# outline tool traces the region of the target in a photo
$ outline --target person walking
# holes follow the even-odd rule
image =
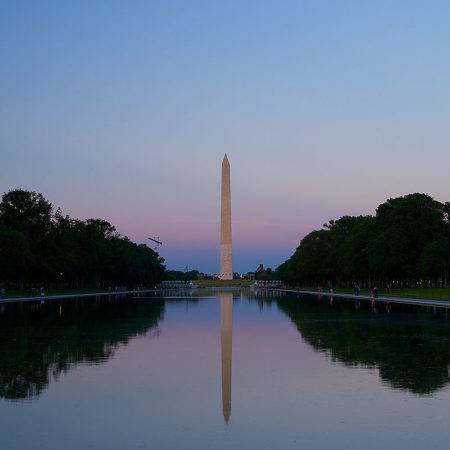
[[[377,287],[375,284],[372,291],[372,297],[374,298],[378,298],[378,294]]]

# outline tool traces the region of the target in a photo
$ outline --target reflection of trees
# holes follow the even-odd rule
[[[42,305],[38,301],[31,304],[8,304],[0,315],[0,398],[15,399],[25,399],[41,394],[52,378],[57,379],[61,372],[67,372],[73,365],[82,363],[99,364],[109,359],[120,344],[126,344],[133,336],[145,334],[149,329],[156,327],[162,316],[164,305],[163,300],[153,299],[116,299],[112,295],[111,298],[82,299],[66,301],[60,304],[54,301],[49,301]]]
[[[378,368],[382,380],[395,388],[407,390],[417,394],[429,394],[449,383],[448,366],[450,362],[450,348],[449,337],[450,323],[446,320],[446,310],[437,310],[435,314],[428,312],[425,307],[393,304],[390,316],[385,311],[386,305],[379,302],[377,315],[372,311],[370,302],[361,302],[359,311],[355,311],[353,301],[335,299],[334,306],[330,306],[328,297],[322,300],[302,298],[289,298],[278,299],[278,307],[288,315],[297,327],[303,338],[317,350],[329,353],[333,359],[339,361],[348,366],[361,365]]]

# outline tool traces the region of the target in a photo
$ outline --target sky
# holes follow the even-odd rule
[[[386,199],[415,192],[425,192],[440,201],[449,201],[450,33],[450,3],[443,1],[224,1],[17,1],[2,0],[0,10],[0,193],[19,188],[40,192],[55,206],[76,219],[97,217],[110,221],[120,233],[141,244],[150,236],[158,236],[163,243],[160,251],[169,269],[182,270],[186,267],[209,273],[219,273],[220,174],[223,155],[227,153],[231,167],[233,268],[240,273],[255,270],[259,264],[275,268],[290,256],[306,234],[343,215],[374,214],[376,207]]]

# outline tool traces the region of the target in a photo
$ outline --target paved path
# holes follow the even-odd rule
[[[31,301],[44,300],[63,299],[67,299],[81,297],[103,296],[107,295],[111,296],[115,295],[128,294],[136,294],[152,292],[156,292],[158,291],[153,289],[151,290],[143,290],[137,291],[133,290],[123,291],[110,291],[94,293],[82,293],[76,294],[56,295],[42,296],[26,297],[10,298],[0,299],[0,303],[13,302],[20,302]]]
[[[441,300],[423,299],[404,298],[396,297],[389,297],[381,296],[376,299],[377,301],[410,304],[432,306],[450,308],[450,301]],[[273,291],[286,292],[300,294],[306,294],[319,295],[347,298],[364,300],[368,300],[370,301],[374,300],[372,296],[367,295],[363,295],[355,296],[351,294],[310,291],[282,289],[272,289],[268,288]]]

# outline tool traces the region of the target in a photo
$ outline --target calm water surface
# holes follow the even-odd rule
[[[333,448],[447,448],[450,437],[448,414],[450,406],[449,374],[450,350],[450,323],[446,310],[403,305],[363,302],[303,296],[272,296],[236,291],[219,292],[198,290],[189,295],[146,298],[99,298],[0,305],[0,449],[147,449],[296,449]]]

